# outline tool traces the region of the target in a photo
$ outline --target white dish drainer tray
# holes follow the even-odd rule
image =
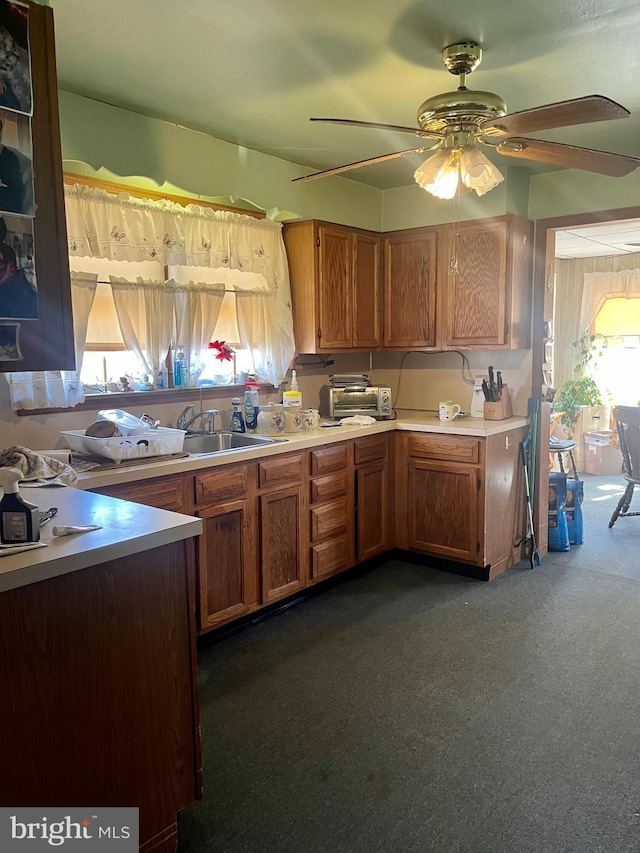
[[[185,431],[167,428],[159,428],[140,435],[130,436],[120,436],[109,438],[101,438],[86,436],[84,430],[69,430],[61,432],[70,448],[75,452],[104,457],[117,462],[132,459],[166,455],[180,453],[183,449]]]

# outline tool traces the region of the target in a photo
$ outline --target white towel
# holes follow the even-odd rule
[[[75,486],[77,482],[76,472],[70,466],[65,463],[50,457],[42,456],[35,451],[22,446],[13,446],[0,451],[0,467],[12,467],[21,471],[23,475],[20,482],[25,486],[48,486],[52,485]]]

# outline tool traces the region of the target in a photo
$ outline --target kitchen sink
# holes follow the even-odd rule
[[[184,450],[194,454],[203,454],[220,453],[243,449],[256,446],[269,445],[281,442],[284,439],[274,439],[266,437],[248,434],[229,432],[220,432],[212,434],[187,434],[184,439]]]

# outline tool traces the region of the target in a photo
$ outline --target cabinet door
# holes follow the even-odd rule
[[[409,548],[458,561],[478,563],[483,552],[481,540],[481,496],[482,488],[481,469],[469,465],[462,466],[451,463],[409,459],[408,466],[407,500],[408,544]]]
[[[487,348],[504,346],[507,342],[508,329],[507,308],[508,297],[507,260],[508,222],[504,220],[486,220],[478,222],[461,223],[454,229],[447,229],[448,256],[457,259],[458,274],[447,276],[443,346],[450,348],[466,348],[475,346]]]
[[[239,617],[255,607],[258,601],[258,571],[253,500],[240,500],[202,509],[197,512],[203,521],[203,534],[197,539],[197,551],[200,609],[200,630],[206,630],[231,619]]]
[[[262,581],[262,603],[268,603],[302,589],[306,582],[306,565],[303,561],[302,534],[302,486],[297,486],[279,490],[260,496],[260,558]]]
[[[366,464],[356,469],[356,550],[358,562],[368,559],[388,549],[388,481],[386,461]]]
[[[384,242],[384,319],[383,345],[389,348],[406,348],[410,347],[431,348],[436,347],[436,314],[437,260],[439,227],[389,235]]]
[[[319,271],[318,292],[318,318],[319,350],[329,350],[351,346],[352,338],[352,302],[350,285],[353,265],[353,252],[352,235],[349,230],[320,224],[318,228],[319,247],[318,264]]]
[[[353,347],[375,349],[380,346],[380,330],[379,253],[380,245],[378,237],[356,232],[354,236],[353,304]]]

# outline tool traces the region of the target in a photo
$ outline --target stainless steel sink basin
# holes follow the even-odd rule
[[[198,434],[186,435],[184,441],[184,450],[194,454],[203,454],[220,453],[243,449],[251,447],[278,443],[283,440],[248,434],[228,432],[220,432],[213,434]]]

